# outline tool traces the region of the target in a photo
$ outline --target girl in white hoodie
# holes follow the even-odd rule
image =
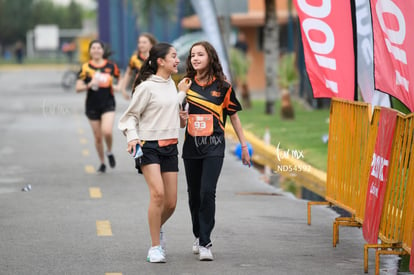
[[[178,152],[177,147],[180,124],[180,106],[191,83],[183,79],[177,86],[181,92],[179,94],[170,74],[176,73],[179,62],[176,51],[171,44],[159,43],[152,47],[148,58],[144,63],[140,70],[130,105],[120,119],[118,127],[126,136],[128,144],[127,151],[135,155],[137,143],[141,148],[144,154],[136,160],[136,166],[139,172],[143,174],[149,188],[150,198],[148,213],[148,219],[152,245],[148,252],[147,262],[165,262],[166,260],[161,227],[174,212],[177,199]]]

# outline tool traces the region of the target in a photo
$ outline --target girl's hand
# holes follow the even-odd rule
[[[96,86],[94,87],[99,87],[99,76],[97,75],[100,75],[96,73],[91,80],[89,86],[90,84],[90,87]]]
[[[188,114],[188,110],[180,110],[179,113],[180,119],[183,120],[187,120],[189,116]]]
[[[250,168],[251,164],[251,160],[247,145],[243,145],[245,146],[242,146],[242,162],[244,165],[248,165]]]
[[[133,155],[135,155],[136,151],[136,146],[138,143],[141,147],[142,146],[141,141],[139,139],[135,139],[128,142],[127,151],[129,153]]]
[[[178,90],[180,91],[187,92],[190,87],[192,83],[191,79],[189,78],[183,78],[178,84]]]
[[[131,99],[131,96],[124,90],[122,90],[122,97],[123,95],[124,99],[129,100]]]
[[[179,111],[180,121],[180,127],[183,128],[186,126],[188,117],[189,116],[188,114],[188,110],[181,110]]]
[[[113,91],[115,92],[119,92],[120,91],[120,87],[119,84],[115,84],[117,85],[113,84],[112,87]]]

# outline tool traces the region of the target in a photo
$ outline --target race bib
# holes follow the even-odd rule
[[[107,73],[100,73],[98,76],[99,83],[99,87],[103,88],[107,88],[112,86],[111,77],[111,75]]]
[[[187,124],[188,131],[191,136],[209,136],[213,134],[213,116],[210,114],[190,114],[188,120],[188,126]]]

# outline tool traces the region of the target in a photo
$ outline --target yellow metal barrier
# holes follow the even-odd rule
[[[330,202],[344,209],[355,215],[355,206],[359,198],[355,195],[359,193],[362,183],[362,173],[366,164],[366,151],[368,143],[368,136],[370,121],[370,104],[335,100],[332,103],[330,122],[328,149],[327,188],[326,199]]]
[[[398,113],[392,146],[391,156],[389,162],[389,168],[386,191],[384,199],[379,232],[379,239],[383,242],[374,245],[364,244],[364,271],[368,273],[368,249],[373,248],[377,249],[376,254],[376,269],[375,273],[379,275],[379,261],[380,255],[387,254],[401,255],[408,253],[403,249],[404,230],[412,234],[412,223],[405,223],[408,214],[412,215],[413,209],[408,208],[407,204],[411,203],[413,194],[406,191],[414,189],[414,182],[410,179],[412,173],[409,168],[410,156],[411,152],[414,148],[413,136],[414,128],[414,115],[406,116]]]
[[[355,219],[358,223],[362,224],[364,219],[365,214],[366,198],[367,189],[368,189],[369,176],[371,168],[371,164],[372,156],[374,152],[378,130],[380,115],[380,107],[375,107],[371,121],[369,133],[367,149],[366,148],[365,163],[361,176],[362,180],[362,185],[360,189],[358,194],[355,194],[360,198],[357,202],[356,208]]]
[[[405,192],[411,197],[407,198],[404,211],[405,215],[404,227],[403,238],[402,246],[404,250],[411,254],[412,244],[413,239],[414,221],[414,199],[410,196],[414,196],[414,159],[411,155],[412,152],[414,152],[414,146],[412,143],[411,149],[408,156],[409,160],[409,167],[408,171],[407,180],[408,184]],[[409,115],[411,121],[410,130],[413,126],[413,118],[414,114]]]
[[[380,239],[388,243],[401,243],[403,230],[402,225],[405,217],[404,212],[404,205],[408,193],[406,192],[408,185],[414,184],[414,183],[407,181],[410,155],[413,143],[413,137],[414,125],[413,116],[406,117],[400,113],[397,117],[396,126],[391,156],[389,163],[389,175],[387,185],[387,191],[385,196],[382,216],[379,234],[380,234]]]
[[[366,103],[355,102],[337,99],[333,99],[331,103],[328,149],[328,163],[325,202],[308,202],[308,224],[311,225],[311,206],[325,204],[337,206],[351,213],[352,217],[342,217],[336,218],[333,224],[333,246],[335,247],[339,240],[339,226],[348,226],[359,227],[363,224],[357,221],[355,216],[362,204],[361,200],[365,201],[365,197],[361,196],[366,193],[369,165],[368,154],[370,135],[370,116],[371,114],[370,105]]]
[[[354,189],[355,193],[355,203],[354,207],[355,213],[352,213],[352,217],[340,217],[336,218],[333,224],[333,246],[335,247],[339,240],[339,226],[362,227],[365,212],[366,196],[367,191],[368,187],[371,158],[375,149],[376,135],[377,137],[379,119],[380,115],[380,108],[375,108],[373,114],[369,128],[368,139],[368,143],[366,149],[366,153],[361,156],[362,165],[361,169],[360,174],[361,179],[359,187]]]

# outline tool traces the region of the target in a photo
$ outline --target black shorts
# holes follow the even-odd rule
[[[147,141],[142,145],[143,156],[139,158],[135,159],[135,166],[138,171],[138,173],[142,174],[141,166],[148,164],[159,164],[160,166],[161,172],[178,172],[178,151],[177,144],[173,144],[166,146],[160,147],[157,141]]]
[[[95,101],[88,98],[86,101],[86,109],[85,113],[87,117],[91,120],[100,120],[102,115],[103,114],[107,112],[114,112],[115,110],[115,99],[111,98],[108,98],[104,100],[99,101]]]
[[[85,113],[87,117],[91,120],[100,120],[102,115],[103,114],[107,112],[111,112],[115,111],[115,104],[111,104],[113,103],[100,107],[96,107],[92,108],[91,107],[87,107]]]

